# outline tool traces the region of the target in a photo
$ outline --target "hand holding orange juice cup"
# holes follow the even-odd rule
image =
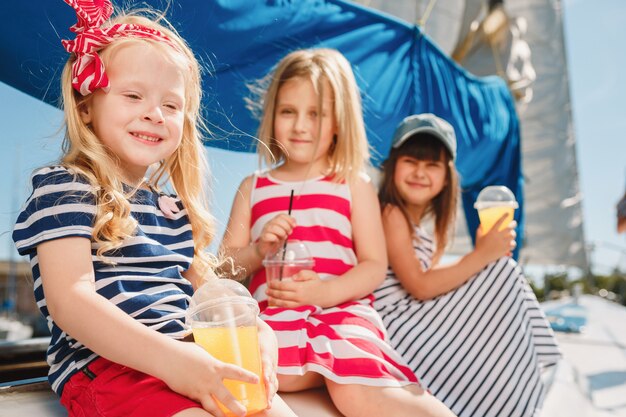
[[[500,223],[499,230],[503,230],[508,227],[513,220],[514,211],[519,207],[515,197],[511,190],[504,186],[488,186],[481,190],[474,205],[478,212],[481,224],[485,233],[491,230],[496,222],[506,213],[506,218]]]
[[[195,343],[201,346],[217,360],[236,365],[258,375],[261,382],[254,384],[225,379],[223,384],[237,400],[246,407],[247,414],[252,414],[267,408],[267,398],[263,381],[257,325],[256,321],[259,310],[258,305],[244,286],[235,281],[227,279],[211,279],[194,293],[187,314],[186,321],[193,331]],[[226,416],[236,416],[222,404],[217,403]]]

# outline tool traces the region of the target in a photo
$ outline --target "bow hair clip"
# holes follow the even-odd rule
[[[72,65],[72,87],[85,96],[100,88],[108,93],[109,87],[109,81],[103,64],[97,52],[105,47],[117,38],[126,37],[147,38],[164,42],[178,50],[171,40],[160,31],[136,24],[116,24],[102,29],[102,24],[108,20],[114,9],[110,0],[63,0],[75,10],[78,22],[69,29],[78,35],[72,40],[61,40],[62,44],[66,51],[76,55],[76,60]]]
[[[90,29],[96,27],[100,27],[103,23],[109,19],[113,11],[112,3],[108,0],[64,0],[66,4],[70,5],[75,10],[77,18],[77,23],[69,29],[75,33],[81,33],[86,29]]]

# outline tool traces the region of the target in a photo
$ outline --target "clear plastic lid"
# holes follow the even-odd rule
[[[216,326],[230,325],[231,322],[237,325],[244,320],[250,321],[251,317],[255,319],[259,312],[259,307],[257,302],[243,285],[231,279],[220,279],[212,278],[202,285],[193,295],[186,313],[186,324],[192,326],[201,322]]]
[[[518,208],[518,204],[512,191],[505,186],[487,186],[481,190],[474,205],[475,209],[479,210],[487,208],[506,206],[516,209]]]
[[[268,254],[262,263],[266,266],[289,263],[290,264],[299,264],[311,266],[315,263],[309,251],[303,242],[296,240],[291,240],[282,246],[275,252]]]

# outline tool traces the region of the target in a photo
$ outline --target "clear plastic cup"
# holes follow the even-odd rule
[[[302,242],[295,240],[289,240],[285,245],[280,247],[276,252],[268,254],[262,263],[265,268],[267,281],[276,280],[289,279],[298,273],[303,270],[309,270],[313,268],[315,264],[314,260],[306,247]]]
[[[481,224],[485,232],[491,230],[496,222],[505,214],[508,215],[501,224],[499,230],[507,228],[513,219],[514,212],[518,207],[515,197],[511,190],[504,186],[488,186],[481,190],[474,205],[478,212]]]
[[[186,322],[192,329],[195,342],[218,360],[239,366],[258,375],[260,381],[257,385],[240,381],[224,379],[224,384],[234,397],[246,407],[248,415],[266,409],[267,401],[262,375],[262,369],[256,320],[259,310],[258,305],[244,286],[235,281],[227,279],[211,279],[196,291],[192,297],[186,317]],[[234,414],[218,401],[219,406],[226,416],[236,416]]]

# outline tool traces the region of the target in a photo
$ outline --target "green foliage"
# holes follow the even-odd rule
[[[531,281],[529,281],[529,284],[535,295],[538,301],[543,302],[541,301],[545,301],[545,297],[544,288],[542,287],[538,287]]]
[[[596,275],[592,274],[577,280],[569,281],[566,273],[556,273],[544,275],[544,284],[543,288],[538,287],[531,282],[530,285],[539,301],[543,301],[560,296],[562,292],[572,293],[575,286],[582,286],[582,293],[589,294],[597,294],[626,306],[626,273],[619,270],[615,270],[609,275]]]

